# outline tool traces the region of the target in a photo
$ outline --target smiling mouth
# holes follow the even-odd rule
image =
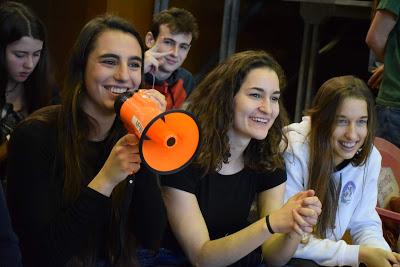
[[[269,121],[268,119],[259,117],[250,117],[251,120],[257,123],[267,124]]]
[[[108,91],[109,91],[114,94],[122,94],[130,90],[130,88],[128,87],[124,87],[108,86],[104,86],[104,88]]]
[[[166,62],[171,65],[175,65],[177,62],[177,61],[169,59],[166,59]]]
[[[340,146],[346,150],[350,151],[351,150],[352,150],[357,146],[355,145],[359,142],[352,141],[354,142],[349,142],[339,141]]]

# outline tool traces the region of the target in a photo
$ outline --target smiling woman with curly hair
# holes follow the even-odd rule
[[[189,97],[187,109],[197,117],[202,131],[202,146],[198,157],[193,164],[177,174],[165,176],[161,180],[164,199],[171,228],[166,237],[165,247],[169,249],[177,256],[184,253],[193,266],[255,266],[261,263],[263,257],[266,263],[282,265],[291,257],[299,242],[303,231],[310,232],[320,211],[319,200],[313,196],[313,190],[300,193],[283,206],[286,176],[283,157],[279,149],[285,118],[280,97],[284,84],[283,71],[277,62],[269,55],[262,51],[247,51],[233,55],[210,72]],[[248,223],[247,219],[252,203],[256,196],[259,219],[253,223]],[[185,257],[175,257],[183,260],[178,265],[185,261]]]

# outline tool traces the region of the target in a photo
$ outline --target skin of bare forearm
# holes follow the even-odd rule
[[[294,232],[289,233],[284,233],[286,234],[277,233],[271,236],[262,246],[262,250],[264,261],[270,266],[281,266],[287,263],[291,259],[299,244],[301,240],[301,236]]]
[[[210,267],[215,266],[224,266],[229,265],[239,260],[261,245],[271,235],[268,230],[264,218],[262,218],[244,229],[228,236],[218,239],[206,242],[203,246],[196,260],[192,264],[196,266],[206,266]]]

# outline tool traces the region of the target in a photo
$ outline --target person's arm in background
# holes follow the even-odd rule
[[[384,62],[384,57],[387,40],[390,33],[394,27],[396,23],[397,19],[396,15],[389,11],[379,9],[376,13],[367,34],[366,41],[367,44],[374,53],[379,61]]]
[[[0,184],[0,265],[1,267],[5,266],[10,267],[17,267],[22,266],[21,261],[21,255],[20,250],[18,244],[18,240],[15,234],[12,229],[7,207],[1,183]]]
[[[375,90],[379,89],[380,84],[383,78],[384,68],[384,64],[381,64],[376,68],[372,70],[372,74],[368,81],[368,86]]]

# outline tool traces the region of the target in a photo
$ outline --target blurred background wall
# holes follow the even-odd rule
[[[281,64],[286,72],[288,80],[288,86],[284,94],[285,104],[292,119],[296,103],[296,95],[304,26],[304,21],[301,15],[301,3],[281,0],[241,0],[240,5],[236,51],[251,49],[263,49],[271,53]],[[107,12],[117,14],[131,21],[136,27],[143,37],[147,31],[152,18],[155,0],[19,0],[32,8],[42,19],[47,26],[49,39],[49,46],[54,65],[54,69],[57,79],[61,85],[69,52],[79,31],[86,22],[95,16]],[[319,87],[323,81],[333,76],[348,74],[354,74],[364,79],[368,77],[368,63],[369,51],[364,41],[370,22],[369,13],[371,9],[366,9],[362,18],[329,17],[322,22],[319,29],[319,36],[318,49],[321,53],[317,55],[315,77],[315,88]],[[170,0],[169,6],[181,7],[191,11],[198,20],[200,31],[200,37],[193,45],[184,66],[192,72],[198,80],[218,62],[219,51],[224,10],[224,0]],[[319,50],[329,44],[323,52]]]

